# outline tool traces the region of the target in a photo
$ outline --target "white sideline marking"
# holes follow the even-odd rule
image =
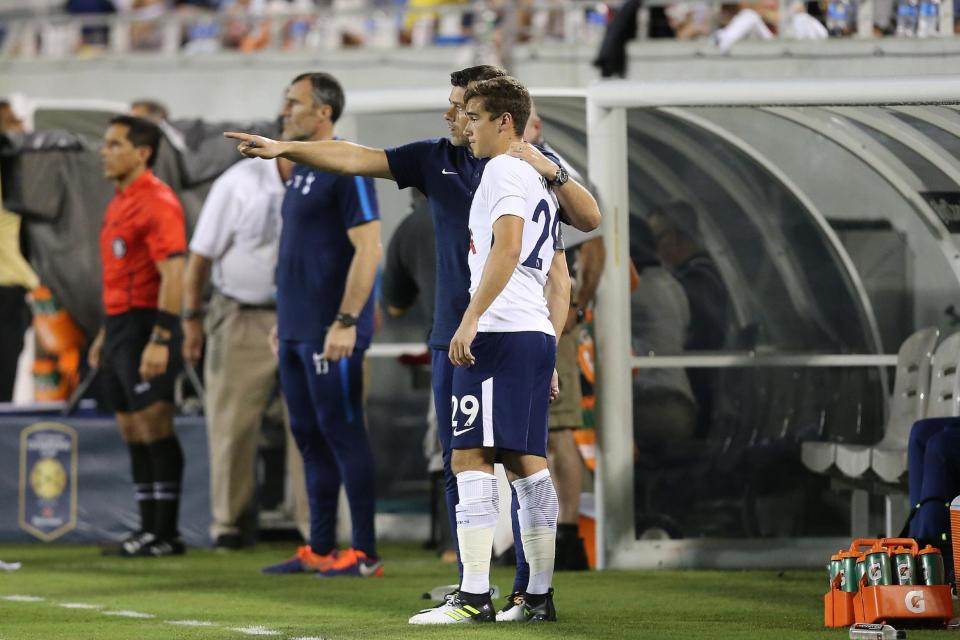
[[[56,606],[68,609],[91,610],[98,610],[103,608],[102,605],[91,604],[83,603],[66,603],[61,603]]]
[[[156,615],[128,610],[122,610],[120,611],[103,611],[103,615],[109,616],[133,618],[148,619],[156,618]]]
[[[157,615],[130,610],[102,611],[102,605],[76,602],[64,602],[62,603],[50,603],[62,608],[78,610],[97,610],[103,615],[108,616],[141,619],[156,619]],[[252,625],[243,627],[229,628],[229,630],[252,636],[280,636],[281,632],[258,625]],[[221,626],[210,621],[194,620],[165,620],[166,624],[185,626],[215,628]],[[23,603],[30,603],[45,602],[46,598],[27,595],[11,594],[13,595],[0,596],[0,600]],[[325,640],[321,637],[316,636],[290,638],[290,640]]]
[[[280,632],[266,628],[262,626],[250,626],[246,627],[232,628],[230,630],[248,635],[263,636],[273,636],[280,635]]]
[[[184,626],[203,627],[214,627],[219,626],[212,622],[207,621],[191,620],[169,620],[164,622],[168,624]]]

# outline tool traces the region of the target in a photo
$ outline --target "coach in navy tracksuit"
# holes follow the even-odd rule
[[[366,432],[362,401],[362,362],[373,333],[373,302],[371,293],[381,252],[379,216],[372,179],[339,175],[295,164],[282,205],[282,226],[277,272],[277,328],[281,387],[289,409],[291,430],[303,457],[310,509],[311,533],[310,547],[302,547],[292,559],[264,570],[268,573],[315,572],[325,575],[382,575],[376,551],[374,526],[375,498],[374,465]],[[298,76],[287,90],[283,127],[291,140],[332,140],[334,123],[343,109],[343,90],[331,75],[316,73]],[[345,550],[335,550],[336,509],[341,481],[346,488],[353,529],[352,547]]]

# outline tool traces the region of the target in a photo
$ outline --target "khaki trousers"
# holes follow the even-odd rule
[[[278,363],[270,350],[268,339],[270,330],[276,322],[276,314],[273,310],[243,309],[234,301],[215,292],[205,322],[207,345],[205,365],[206,411],[210,459],[210,491],[213,522],[210,531],[213,539],[224,534],[239,534],[239,520],[251,505],[254,498],[256,481],[255,465],[262,417],[276,383]],[[309,534],[309,512],[301,457],[291,435],[284,410],[287,436],[287,471],[293,502],[294,517],[301,534]]]

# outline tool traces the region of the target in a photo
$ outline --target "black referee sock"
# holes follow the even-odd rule
[[[153,493],[156,504],[155,519],[155,533],[161,540],[171,540],[178,537],[178,515],[184,462],[182,450],[178,438],[174,435],[167,438],[151,443],[149,447],[153,471]]]
[[[155,522],[156,504],[153,487],[153,468],[148,445],[141,443],[128,443],[135,496],[138,505],[140,516],[140,530],[155,533],[154,526]]]

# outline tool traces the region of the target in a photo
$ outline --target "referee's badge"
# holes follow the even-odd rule
[[[127,246],[124,240],[120,237],[115,237],[112,242],[112,247],[113,255],[117,258],[122,258],[126,256],[127,250]]]

